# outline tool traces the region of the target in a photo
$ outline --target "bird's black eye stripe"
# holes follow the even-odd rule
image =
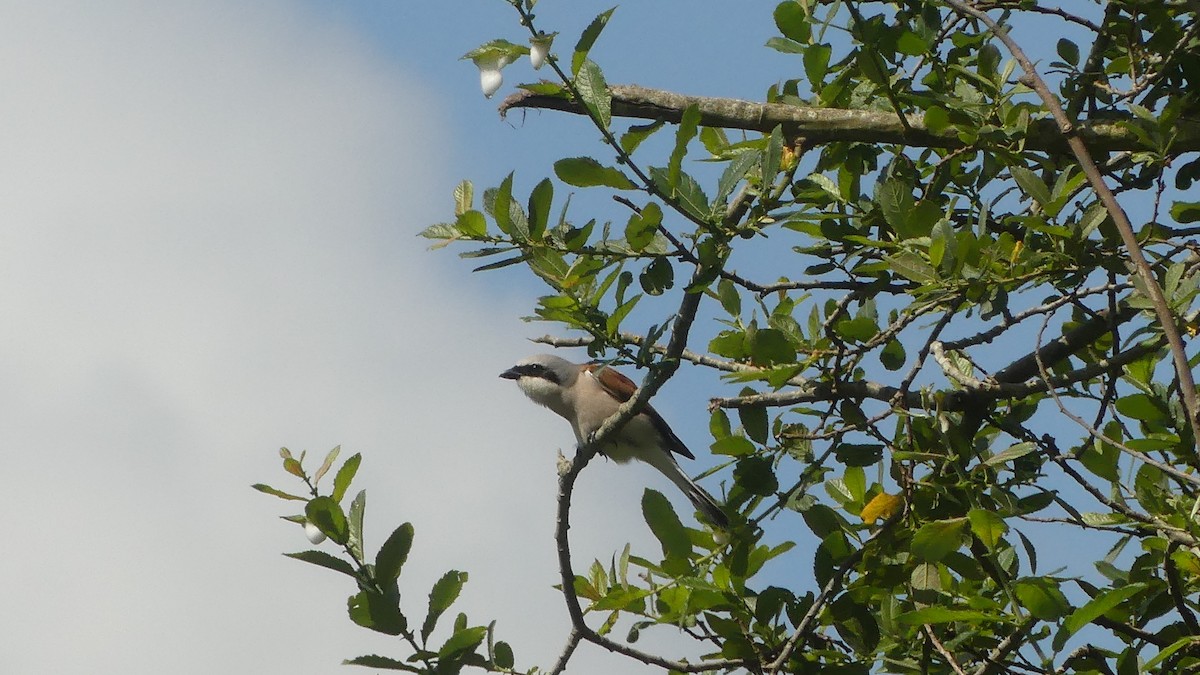
[[[542,364],[534,363],[523,366],[527,375],[544,379],[554,383],[559,384],[559,379],[556,372]]]
[[[502,375],[510,379],[516,379],[522,377],[531,377],[543,379],[556,384],[561,384],[558,374],[552,369],[538,363],[518,364]]]

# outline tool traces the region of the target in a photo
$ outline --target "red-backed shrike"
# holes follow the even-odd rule
[[[587,442],[606,420],[616,412],[620,405],[631,398],[637,389],[636,383],[615,370],[598,363],[576,364],[556,356],[544,354],[525,358],[499,376],[514,380],[529,398],[569,421],[579,444]],[[729,521],[715,500],[688,477],[679,466],[672,452],[694,460],[693,455],[656,410],[648,404],[599,449],[607,457],[619,463],[637,459],[654,467],[679,487],[710,524],[723,528],[728,527]]]

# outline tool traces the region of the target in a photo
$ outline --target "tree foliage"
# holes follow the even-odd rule
[[[1188,342],[1197,331],[1199,203],[1186,198],[1200,171],[1200,16],[1194,3],[1170,0],[1071,3],[947,0],[786,0],[773,9],[779,33],[765,46],[795,56],[793,77],[769,85],[762,103],[695,97],[608,83],[590,53],[612,13],[600,14],[573,46],[547,59],[556,79],[524,85],[500,107],[559,110],[588,116],[605,141],[592,156],[563,157],[525,194],[513,175],[477,196],[470,181],[457,186],[453,219],[423,232],[439,244],[476,245],[461,255],[484,260],[481,272],[519,264],[547,284],[534,316],[566,331],[543,341],[647,369],[642,392],[623,408],[626,418],[684,363],[718,373],[709,424],[734,525],[728,533],[687,527],[662,496],[649,490],[641,506],[662,552],[630,552],[577,571],[566,537],[572,486],[594,450],[585,446],[560,480],[560,569],[573,626],[557,672],[584,641],[677,671],[971,673],[1177,673],[1200,669],[1197,407]],[[313,496],[306,518],[349,553],[353,565],[313,552],[295,556],[355,576],[362,590],[350,600],[352,620],[405,638],[416,655],[409,661],[372,660],[363,664],[424,672],[512,668],[512,651],[461,616],[441,648],[427,642],[441,612],[449,608],[466,575],[454,571],[436,583],[423,628],[411,633],[393,589],[413,533],[393,535],[370,566],[361,551],[361,515],[341,516],[338,498]],[[641,631],[682,630],[695,638],[705,659],[691,664],[633,647]],[[1039,546],[1066,541],[1092,569],[1051,570],[1038,563]],[[768,562],[796,546],[811,561],[811,573],[762,581]],[[615,201],[607,215],[575,213],[566,195],[575,189],[610,193]],[[523,30],[546,43],[531,1],[511,0]],[[1045,35],[1063,36],[1048,56]]]

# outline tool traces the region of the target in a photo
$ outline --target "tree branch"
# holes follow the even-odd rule
[[[921,114],[907,114],[903,122],[895,112],[812,107],[775,103],[761,103],[729,98],[692,96],[634,85],[611,85],[613,116],[679,122],[685,109],[695,103],[701,112],[700,125],[769,133],[778,125],[789,138],[803,137],[807,143],[818,144],[841,141],[850,141],[952,149],[966,147],[953,126],[935,133],[928,129]],[[1075,135],[1092,151],[1144,150],[1144,145],[1130,127],[1141,123],[1131,116],[1083,122],[1076,126]],[[588,110],[577,101],[561,96],[519,91],[505,98],[498,108],[503,118],[513,109],[546,109],[586,115]],[[1025,141],[1025,149],[1060,154],[1069,153],[1070,147],[1051,118],[1030,121]],[[1172,156],[1200,150],[1200,122],[1180,120],[1176,130],[1178,134],[1170,149]]]

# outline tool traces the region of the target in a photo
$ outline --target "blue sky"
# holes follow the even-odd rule
[[[275,519],[287,506],[248,489],[256,481],[291,489],[274,453],[281,444],[320,455],[335,445],[366,455],[359,486],[369,490],[368,539],[377,543],[403,519],[418,530],[403,589],[419,606],[433,581],[452,566],[472,574],[461,602],[476,622],[495,618],[523,667],[552,662],[565,632],[553,561],[554,450],[573,442],[566,424],[531,406],[497,373],[534,348],[524,341],[547,328],[521,322],[540,286],[515,270],[474,277],[451,251],[428,252],[417,231],[450,215],[452,187],[463,177],[491,187],[514,167],[527,190],[561,156],[600,152],[583,120],[545,112],[498,121],[494,106],[519,80],[534,79],[526,61],[507,68],[505,88],[491,102],[481,98],[475,67],[458,57],[489,38],[524,39],[505,0],[459,2],[227,0],[6,3],[0,30],[0,223],[0,416],[8,503],[8,553],[0,559],[0,673],[329,673],[360,652],[401,653],[393,642],[350,625],[343,602],[353,589],[338,576],[277,555],[308,547],[296,528]],[[760,98],[767,85],[797,70],[794,61],[760,46],[773,32],[770,3],[632,2],[618,9],[593,54],[610,80],[702,94]],[[580,566],[624,546],[655,547],[636,508],[644,484],[670,491],[652,469],[591,465],[578,495],[575,545]],[[657,405],[694,449],[707,447],[706,390],[672,384]],[[567,47],[606,3],[542,0],[538,18]],[[573,672],[639,672],[626,661],[582,649]]]

